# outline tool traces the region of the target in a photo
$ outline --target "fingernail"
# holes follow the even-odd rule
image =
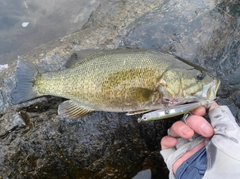
[[[212,136],[213,132],[213,129],[208,125],[204,123],[204,124],[201,125],[200,129],[201,131],[204,135],[204,137],[208,137]]]

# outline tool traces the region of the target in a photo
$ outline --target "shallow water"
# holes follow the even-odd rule
[[[36,1],[26,0],[20,0],[16,1],[12,0],[0,0],[0,64],[7,64],[17,60],[18,56],[20,56],[26,53],[39,46],[47,43],[58,38],[71,33],[81,28],[84,23],[85,23],[94,9],[99,5],[100,1],[94,0],[67,0],[57,0],[59,1],[49,0]]]

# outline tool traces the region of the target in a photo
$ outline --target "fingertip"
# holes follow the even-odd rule
[[[206,113],[206,108],[202,106],[198,107],[198,108],[191,111],[192,114],[202,116]]]
[[[191,138],[192,136],[193,138],[194,132],[187,124],[182,121],[178,121],[176,122],[171,126],[170,130],[170,134],[175,137],[181,137],[187,139]]]
[[[208,123],[205,123],[200,126],[201,135],[205,137],[209,137],[213,136],[214,132],[214,130],[212,126]]]
[[[212,136],[214,132],[213,128],[210,123],[205,120],[207,119],[205,119],[201,116],[196,115],[192,115],[187,118],[187,124],[195,131],[199,134],[203,136],[204,137],[210,137]]]
[[[209,111],[210,111],[219,106],[215,101],[214,101],[209,109]]]
[[[177,143],[177,139],[170,136],[166,136],[162,138],[161,143],[161,148],[162,150],[174,147],[174,145],[175,147]]]

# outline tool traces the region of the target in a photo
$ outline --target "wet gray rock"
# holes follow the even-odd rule
[[[9,94],[15,83],[14,74],[16,63],[12,63],[7,69],[0,71],[0,146],[0,178],[131,178],[140,170],[150,168],[152,172],[152,178],[167,178],[167,170],[159,152],[159,141],[166,133],[167,129],[175,119],[143,123],[137,123],[137,116],[128,117],[124,114],[100,112],[95,112],[76,120],[65,119],[57,116],[57,107],[64,99],[49,96],[32,100],[23,104],[12,106]],[[239,117],[239,90],[240,83],[239,72],[240,16],[239,11],[240,3],[236,1],[222,1],[206,0],[202,1],[178,0],[163,1],[159,2],[152,0],[122,1],[111,2],[103,0],[97,10],[93,12],[87,23],[78,31],[34,50],[30,52],[21,58],[37,64],[42,71],[51,71],[64,69],[64,65],[74,52],[82,49],[95,48],[105,49],[126,46],[132,46],[141,48],[156,49],[164,52],[173,53],[194,63],[205,67],[223,80],[219,94],[219,103],[229,105],[234,115]]]

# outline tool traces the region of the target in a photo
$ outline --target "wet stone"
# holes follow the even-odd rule
[[[236,105],[239,109],[240,107],[240,92],[236,95],[235,102]]]

